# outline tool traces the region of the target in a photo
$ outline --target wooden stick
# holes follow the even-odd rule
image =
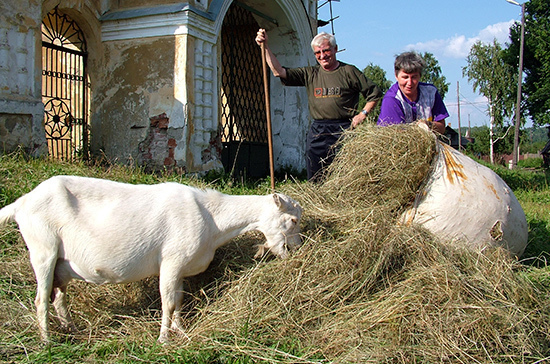
[[[267,122],[268,138],[269,160],[270,169],[271,185],[272,193],[275,189],[274,166],[272,132],[271,121],[270,102],[269,91],[268,74],[266,58],[266,52],[264,43],[261,43],[262,60],[263,72],[263,77],[265,98],[266,114]]]

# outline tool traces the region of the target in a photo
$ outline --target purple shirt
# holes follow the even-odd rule
[[[449,117],[448,112],[437,89],[434,85],[420,82],[418,85],[418,98],[416,102],[412,102],[405,97],[399,88],[398,83],[393,84],[385,95],[382,101],[380,114],[377,125],[382,126],[405,123],[411,123],[417,120],[436,121],[440,121]]]

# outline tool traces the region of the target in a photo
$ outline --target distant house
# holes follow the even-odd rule
[[[449,126],[446,126],[445,135],[440,138],[442,141],[449,145],[453,148],[458,150],[459,142],[459,138],[462,149],[466,148],[467,145],[474,142],[476,140],[469,136],[469,130],[467,131],[466,136],[459,137],[459,133]]]

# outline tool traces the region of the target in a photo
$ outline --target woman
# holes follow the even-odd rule
[[[435,85],[419,82],[425,65],[424,61],[416,52],[406,52],[397,56],[394,64],[394,68],[397,81],[386,93],[382,101],[380,114],[377,125],[382,126],[405,123],[411,123],[417,121],[423,121],[433,130],[441,134],[445,134],[445,120],[449,115],[440,95]]]

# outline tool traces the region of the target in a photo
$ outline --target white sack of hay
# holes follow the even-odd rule
[[[435,156],[431,171],[423,187],[417,195],[413,206],[403,213],[403,221],[408,224],[417,222],[442,239],[465,243],[469,246],[479,248],[489,245],[497,245],[505,247],[517,256],[521,256],[527,244],[528,226],[524,212],[512,191],[495,172],[441,142],[437,141]]]

